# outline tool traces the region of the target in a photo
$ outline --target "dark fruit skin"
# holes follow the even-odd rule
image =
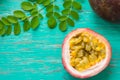
[[[94,11],[97,13],[103,18],[110,21],[115,21],[120,22],[120,0],[89,0],[90,3]]]

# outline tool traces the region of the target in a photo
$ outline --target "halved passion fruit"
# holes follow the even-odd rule
[[[73,76],[79,78],[87,78],[93,76],[97,74],[103,70],[107,67],[110,61],[111,57],[111,48],[109,43],[104,37],[97,33],[87,28],[83,28],[81,29],[77,29],[73,31],[68,35],[67,36],[64,41],[62,47],[62,62],[64,66],[65,69]]]

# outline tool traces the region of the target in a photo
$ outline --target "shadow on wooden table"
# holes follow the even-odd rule
[[[111,69],[110,71],[111,68],[109,67],[108,66],[105,70],[95,76],[94,76],[90,78],[84,79],[80,79],[72,77],[69,73],[65,71],[64,73],[63,80],[109,80],[109,77],[111,73]]]

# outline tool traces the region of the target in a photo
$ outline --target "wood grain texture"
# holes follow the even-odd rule
[[[67,31],[65,32],[60,32],[57,26],[54,30],[48,28],[46,23],[47,19],[45,17],[38,29],[35,31],[30,30],[30,31],[25,33],[23,32],[18,36],[14,36],[12,32],[12,35],[7,37],[0,37],[0,80],[82,80],[82,79],[78,79],[73,77],[68,73],[64,69],[62,65],[61,58],[61,48],[62,42],[67,34],[73,30],[79,28],[89,28],[101,34],[106,37],[109,41],[112,47],[112,59],[110,65],[102,72],[96,76],[93,77],[88,79],[83,79],[85,80],[118,80],[120,77],[120,50],[120,24],[112,23],[105,21],[95,14],[91,8],[88,2],[88,0],[78,0],[82,3],[83,9],[83,10],[79,12],[80,17],[80,21],[76,21],[75,27],[69,27]],[[0,17],[5,16],[9,14],[12,14],[13,10],[20,9],[20,3],[25,0],[0,0]],[[62,5],[63,1],[62,0],[58,0],[55,3],[61,7],[61,11],[63,9]],[[42,13],[46,13],[43,10]]]

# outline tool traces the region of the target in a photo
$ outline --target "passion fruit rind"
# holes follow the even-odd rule
[[[73,76],[77,78],[88,78],[96,75],[105,69],[108,65],[111,59],[111,51],[112,53],[111,47],[107,39],[106,39],[101,35],[88,28],[80,28],[75,30],[74,30],[67,35],[63,42],[62,47],[62,62],[64,67],[67,71],[69,73]],[[84,58],[85,62],[87,60],[89,65],[84,65],[81,70],[81,67],[79,71],[79,66],[78,69],[74,68],[78,65],[73,65],[71,64],[72,56],[75,54],[71,55],[72,53],[72,48],[81,52],[84,52],[83,56],[81,58],[77,59],[76,58],[77,56],[78,58],[78,53],[74,53],[77,54],[75,58],[77,62],[78,59],[78,61],[82,61]],[[101,50],[99,51],[99,47],[98,50],[98,51],[97,50],[95,47],[94,49],[95,45],[94,47],[93,45],[89,47],[89,45],[87,46],[85,46],[89,43],[91,43],[91,41],[89,41],[89,40],[93,40],[92,41],[93,44],[95,38],[96,39],[98,40],[97,44],[101,43],[103,47],[103,55],[104,55],[102,58],[102,53],[94,53],[96,52],[102,52],[101,51]],[[93,61],[94,63],[92,64],[92,61],[89,61],[92,60],[92,59],[89,60],[89,56],[94,54],[91,53],[97,54],[97,58]],[[83,35],[81,34],[85,34],[87,31],[87,35],[89,35],[86,39],[82,38],[79,42],[77,39]],[[82,49],[74,48],[82,45],[86,45],[82,47],[84,48],[80,48]],[[73,37],[74,40],[74,38],[77,40],[73,41],[75,40],[72,41],[75,43],[71,44],[70,43]],[[80,45],[76,44],[79,43],[81,43],[81,45]],[[93,36],[93,39],[89,39],[91,37],[92,38]],[[89,38],[88,39],[88,42],[87,39],[87,38]],[[99,58],[100,56],[101,58],[101,59]],[[81,56],[80,54],[79,57]],[[104,47],[105,45],[105,49]],[[105,54],[104,52],[105,50]],[[86,57],[87,55],[88,57]],[[71,46],[73,47],[70,47]],[[79,65],[79,62],[78,63]]]
[[[70,48],[70,63],[72,67],[79,71],[82,71],[87,69],[101,61],[103,59],[104,59],[106,54],[105,53],[106,51],[104,43],[103,43],[98,39],[95,37],[91,35],[87,32],[83,32],[77,35],[72,37],[69,42]]]
[[[98,14],[103,18],[110,21],[120,22],[120,0],[89,0],[90,3],[94,11]]]

